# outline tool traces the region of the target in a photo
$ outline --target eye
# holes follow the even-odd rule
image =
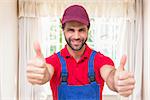
[[[83,29],[79,29],[79,32],[85,32],[85,29],[81,28]]]
[[[74,32],[74,29],[67,29],[68,32]]]

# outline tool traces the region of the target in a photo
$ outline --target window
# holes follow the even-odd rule
[[[110,17],[92,17],[94,18],[90,18],[91,24],[91,26],[88,35],[88,39],[87,44],[92,48],[98,51],[99,51],[107,56],[108,56],[113,59],[115,63],[119,62],[117,60],[116,54],[117,50],[117,46],[119,42],[119,38],[123,33],[126,26],[126,24],[129,20],[128,18],[122,17],[114,17],[116,18]],[[55,17],[51,18],[47,17],[43,17],[42,19],[41,17],[41,22],[42,32],[44,33],[42,36],[42,44],[44,48],[44,55],[47,56],[48,56],[54,53],[54,52],[58,52],[59,50],[63,48],[66,43],[64,38],[63,33],[61,28],[60,19],[59,17]]]

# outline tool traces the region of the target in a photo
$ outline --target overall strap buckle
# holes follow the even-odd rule
[[[90,82],[94,82],[95,80],[95,76],[89,76],[89,78]]]

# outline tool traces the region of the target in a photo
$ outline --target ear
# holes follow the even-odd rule
[[[62,24],[62,18],[59,19],[60,23],[60,27],[64,30],[64,24]]]

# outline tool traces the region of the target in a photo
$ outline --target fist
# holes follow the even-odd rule
[[[44,58],[41,52],[41,49],[39,43],[35,43],[34,45],[35,53],[36,51],[36,56],[27,63],[27,77],[28,81],[32,84],[38,84],[40,85],[45,83],[49,81],[50,77],[49,70],[48,71],[48,66],[47,66]]]
[[[116,70],[114,78],[115,87],[118,93],[122,96],[128,97],[128,96],[132,94],[135,84],[134,74],[132,72],[128,72],[124,70],[124,68],[126,61],[126,56],[123,56],[120,62],[120,65],[118,69]]]

